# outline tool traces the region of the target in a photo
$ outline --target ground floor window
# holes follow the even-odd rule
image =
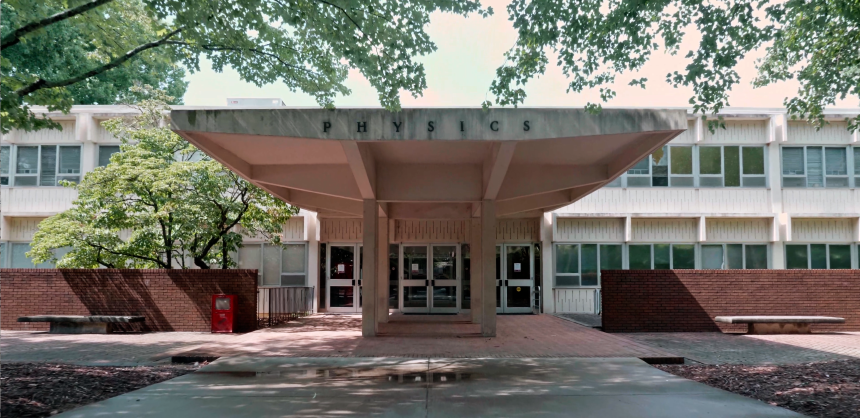
[[[768,269],[768,246],[765,244],[703,244],[701,248],[702,269]]]
[[[239,251],[239,267],[245,269],[258,269],[258,286],[307,286],[307,245],[303,243],[286,243],[281,246],[268,244],[245,244]]]
[[[695,244],[630,244],[628,247],[629,269],[634,270],[669,269],[694,269],[696,255]]]
[[[786,268],[791,269],[851,269],[851,245],[847,244],[786,244]]]
[[[56,263],[48,262],[36,264],[26,255],[31,249],[29,242],[11,242],[7,243],[0,243],[0,268],[54,268]],[[59,260],[68,253],[71,249],[66,247],[53,250],[55,257]]]
[[[555,244],[555,287],[600,287],[600,270],[622,269],[622,244]]]

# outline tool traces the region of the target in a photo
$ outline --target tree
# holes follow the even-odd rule
[[[273,244],[279,244],[283,225],[297,210],[244,180],[217,162],[207,157],[164,125],[165,101],[170,98],[156,91],[154,95],[140,104],[141,115],[128,119],[117,118],[102,123],[107,130],[122,140],[121,151],[112,156],[109,164],[86,174],[80,184],[64,184],[77,189],[79,195],[71,209],[41,221],[28,255],[38,263],[52,261],[62,268],[93,268],[99,266],[115,268],[188,268],[190,262],[203,269],[215,264],[225,269],[236,264],[230,255],[241,246],[243,233],[249,236],[261,236]],[[71,250],[57,261],[54,250],[65,247]]]
[[[686,52],[689,63],[685,68],[668,74],[665,79],[674,86],[692,87],[695,95],[689,100],[697,114],[716,113],[729,104],[728,93],[739,80],[735,67],[740,60],[756,49],[766,48],[766,56],[760,61],[754,85],[763,86],[779,81],[796,79],[801,85],[795,97],[786,98],[784,103],[792,117],[807,118],[819,126],[824,122],[823,108],[849,96],[860,97],[860,2],[853,0],[731,0],[716,2],[685,0],[640,1],[636,0],[544,0],[513,0],[507,8],[519,36],[515,46],[506,53],[507,63],[499,68],[491,89],[499,105],[516,105],[524,101],[526,94],[522,87],[530,79],[544,73],[549,60],[547,50],[558,53],[558,64],[571,79],[567,91],[581,92],[584,88],[598,88],[603,102],[615,97],[615,91],[605,86],[614,82],[617,75],[638,70],[651,58],[652,52],[663,48],[672,54],[680,52],[681,43],[691,30],[701,33],[701,40],[696,49]],[[860,117],[854,117],[848,125],[852,131],[860,128]],[[645,87],[647,79],[635,79],[630,84]],[[588,109],[598,110],[601,104],[589,103]]]
[[[41,7],[31,0],[12,0],[5,2],[12,15],[3,23],[0,49],[13,51],[43,36],[53,41],[48,35],[62,25],[77,29],[65,32],[59,47],[64,48],[63,42],[70,41],[97,57],[87,63],[67,62],[67,54],[46,54],[45,60],[73,67],[69,71],[58,73],[20,66],[3,57],[2,128],[39,129],[47,124],[29,112],[28,105],[46,105],[53,109],[67,111],[71,103],[64,89],[125,65],[130,61],[146,54],[168,60],[176,58],[190,71],[198,71],[200,56],[208,58],[217,72],[230,65],[246,81],[260,86],[280,80],[292,90],[300,90],[313,95],[321,105],[332,108],[335,95],[351,93],[344,84],[349,68],[358,69],[378,92],[381,105],[398,111],[400,90],[406,90],[416,97],[427,87],[423,65],[414,61],[413,57],[434,51],[435,47],[424,30],[431,12],[442,11],[463,14],[478,12],[486,16],[492,9],[482,10],[478,0],[197,0],[121,0],[52,0]],[[130,27],[110,25],[110,21],[132,4],[142,4],[133,15]],[[99,25],[108,25],[112,30],[99,31]]]
[[[176,98],[172,104],[180,104],[186,89],[185,73],[173,51],[146,51],[114,68],[83,78],[78,77],[104,64],[113,56],[157,35],[160,25],[149,17],[141,0],[119,0],[75,17],[61,20],[28,34],[8,46],[9,30],[52,14],[68,2],[60,0],[50,0],[43,2],[2,2],[0,20],[4,42],[2,50],[2,79],[0,83],[2,90],[2,129],[4,133],[13,128],[32,130],[48,127],[59,129],[59,125],[49,119],[36,117],[29,109],[30,105],[46,105],[51,110],[67,111],[72,104],[101,104],[134,103],[138,98],[130,91],[133,85],[154,85]],[[40,79],[52,81],[79,79],[78,81],[53,88],[41,88],[25,95],[15,93]]]

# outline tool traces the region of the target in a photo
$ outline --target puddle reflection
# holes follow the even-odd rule
[[[253,378],[257,379],[274,378],[318,379],[329,380],[379,380],[406,384],[431,382],[436,383],[449,383],[466,381],[478,378],[478,374],[466,372],[442,372],[436,371],[416,372],[412,371],[406,372],[389,371],[376,369],[326,368],[305,368],[285,370],[260,372],[235,371],[201,372],[196,373],[207,375],[224,375],[243,378]]]

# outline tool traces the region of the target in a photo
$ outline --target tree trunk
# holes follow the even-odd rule
[[[228,257],[229,256],[226,243],[226,239],[223,235],[222,238],[222,269],[227,269],[229,268],[229,264]]]

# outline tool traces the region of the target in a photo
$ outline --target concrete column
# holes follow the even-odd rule
[[[481,207],[481,222],[482,226],[481,243],[482,285],[482,305],[481,331],[483,336],[490,337],[496,337],[496,306],[495,302],[496,272],[495,258],[496,242],[496,209],[494,200],[483,200]]]
[[[471,311],[472,323],[481,323],[483,308],[483,291],[482,258],[482,244],[481,235],[482,237],[481,219],[477,218],[473,218],[470,223],[470,251],[471,275],[470,279],[471,295]]]
[[[540,233],[541,241],[541,264],[542,280],[541,297],[542,313],[555,313],[554,302],[554,294],[553,290],[554,280],[553,249],[552,245],[553,229],[553,214],[548,212],[543,214],[541,218],[541,229]]]
[[[308,249],[307,271],[308,275],[308,285],[314,289],[313,308],[313,312],[318,312],[320,307],[318,306],[320,290],[320,256],[319,252],[320,248],[319,241],[319,221],[317,217],[317,213],[308,211],[304,213],[305,231],[305,240],[307,241]]]
[[[389,296],[389,275],[391,272],[389,266],[389,225],[388,218],[383,217],[378,219],[379,223],[378,228],[378,244],[379,252],[378,256],[377,293],[377,322],[383,323],[388,322],[389,310],[388,304]]]
[[[375,199],[363,199],[363,251],[362,310],[362,337],[374,337],[377,333],[377,299],[378,265],[379,255],[378,227],[379,221],[377,203]]]

